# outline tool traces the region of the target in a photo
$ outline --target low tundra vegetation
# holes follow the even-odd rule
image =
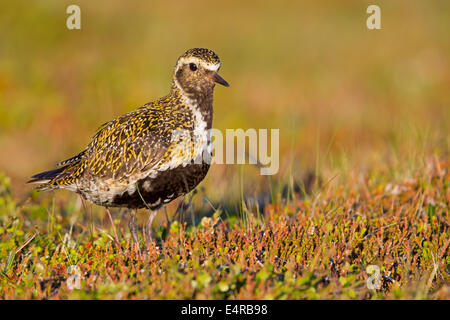
[[[395,182],[386,181],[376,170],[346,177],[346,183],[332,184],[321,183],[309,194],[293,188],[287,193],[273,191],[271,203],[261,208],[252,208],[244,199],[235,213],[218,206],[202,217],[197,217],[197,223],[188,222],[189,213],[178,212],[155,226],[157,240],[141,256],[133,247],[126,227],[127,214],[113,215],[119,243],[110,224],[103,224],[101,228],[78,203],[76,196],[65,202],[55,204],[55,196],[46,198],[34,192],[20,204],[11,192],[8,176],[0,175],[0,299],[371,299],[450,299],[449,215],[449,162],[435,158],[429,161],[423,171]]]

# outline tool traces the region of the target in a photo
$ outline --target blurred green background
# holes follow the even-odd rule
[[[55,163],[81,151],[101,124],[121,114],[168,93],[172,71],[177,57],[191,47],[207,47],[217,52],[222,61],[221,75],[231,84],[230,88],[217,87],[215,91],[214,127],[224,130],[228,128],[280,128],[280,171],[271,181],[301,180],[310,172],[319,172],[325,181],[339,173],[335,183],[348,173],[374,167],[396,174],[395,167],[413,173],[427,158],[434,155],[448,155],[449,147],[450,65],[450,1],[158,1],[10,1],[0,0],[0,170],[11,178],[13,191],[22,199],[26,199],[31,187],[23,184],[31,174],[55,167]],[[213,165],[203,185],[206,193],[215,201],[239,196],[241,181],[245,192],[254,194],[268,190],[267,178],[259,176],[259,170],[251,166]],[[66,9],[71,3],[81,6],[82,30],[68,30]],[[382,30],[368,30],[366,7],[371,4],[380,5]]]

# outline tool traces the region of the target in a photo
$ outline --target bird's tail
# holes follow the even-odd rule
[[[37,189],[42,190],[55,188],[55,185],[52,184],[52,181],[60,175],[68,166],[68,165],[64,166],[56,169],[43,172],[37,174],[32,176],[30,180],[25,183],[31,183],[40,184],[37,188]]]

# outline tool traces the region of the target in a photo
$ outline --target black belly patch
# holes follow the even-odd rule
[[[205,177],[209,168],[209,164],[192,164],[185,167],[181,167],[159,172],[155,178],[146,178],[138,181],[136,191],[131,194],[125,192],[124,194],[115,196],[111,202],[111,206],[134,208],[147,208],[155,210],[177,198],[178,197],[187,193],[194,189]]]

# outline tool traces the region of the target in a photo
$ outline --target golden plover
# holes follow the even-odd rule
[[[213,90],[216,83],[229,87],[227,82],[217,73],[221,65],[219,58],[212,50],[201,48],[195,48],[187,51],[178,59],[174,70],[170,94],[156,101],[150,102],[137,109],[104,124],[94,136],[87,148],[75,156],[58,164],[59,168],[34,175],[28,183],[39,183],[38,190],[47,190],[63,188],[79,193],[86,200],[105,207],[128,207],[131,213],[129,226],[134,242],[138,244],[136,213],[138,208],[148,208],[150,212],[144,228],[144,234],[146,242],[152,241],[152,223],[158,209],[165,204],[191,191],[205,178],[211,162],[205,160],[204,155],[211,156],[212,148],[211,136],[208,130],[211,129],[213,113]]]

